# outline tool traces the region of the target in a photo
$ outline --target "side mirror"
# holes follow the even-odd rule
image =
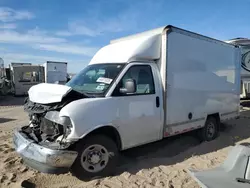
[[[125,88],[120,88],[120,93],[126,94],[131,93],[135,93],[136,91],[136,81],[133,79],[127,79],[125,83]]]

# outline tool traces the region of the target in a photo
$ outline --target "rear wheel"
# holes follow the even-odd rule
[[[212,117],[208,117],[207,119],[204,127],[198,131],[198,134],[201,141],[210,141],[215,139],[219,134],[219,127],[220,123],[216,118]]]
[[[117,146],[114,141],[110,138],[106,136],[102,135],[93,135],[77,143],[76,148],[77,153],[78,151],[78,156],[75,161],[71,169],[72,174],[76,176],[78,178],[82,180],[86,180],[98,177],[109,176],[107,175],[112,175],[116,166],[117,161],[118,157],[118,150]]]

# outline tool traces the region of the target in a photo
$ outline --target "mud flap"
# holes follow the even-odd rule
[[[188,169],[188,172],[197,183],[203,188],[220,188],[224,187],[229,188],[249,188],[250,186],[250,146],[237,145],[233,147],[228,156],[222,165],[216,168],[210,170],[202,171],[197,171],[192,169]]]

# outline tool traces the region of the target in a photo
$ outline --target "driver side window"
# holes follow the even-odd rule
[[[155,90],[154,81],[151,68],[149,65],[137,65],[130,67],[121,80],[117,86],[113,93],[113,96],[123,96],[125,95],[121,93],[120,92],[120,88],[124,88],[126,80],[131,79],[133,79],[135,82],[136,92],[131,94],[124,94],[126,95],[140,95],[155,94]]]

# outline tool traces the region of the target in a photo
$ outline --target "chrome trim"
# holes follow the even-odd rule
[[[19,130],[17,128],[14,132],[13,139],[14,145],[16,152],[20,154],[22,158],[26,160],[30,160],[36,163],[37,163],[41,166],[61,168],[70,168],[74,162],[78,154],[76,151],[60,150],[53,150],[34,143],[34,141],[30,139],[23,133]]]
[[[172,127],[186,124],[191,123],[195,123],[196,122],[205,120],[205,118],[198,118],[196,119],[190,120],[176,123],[171,124],[167,124],[167,127]]]
[[[225,116],[234,114],[238,114],[240,112],[238,111],[232,111],[230,112],[229,112],[221,114],[221,116]]]

